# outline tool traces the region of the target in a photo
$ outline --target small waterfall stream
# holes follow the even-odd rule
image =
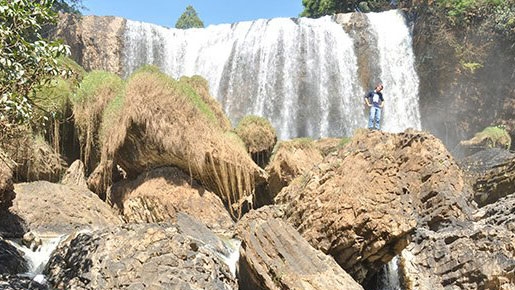
[[[42,235],[37,237],[41,241],[41,245],[32,245],[28,247],[19,240],[12,240],[8,242],[22,253],[24,258],[27,262],[29,267],[28,271],[25,273],[21,273],[20,275],[27,277],[36,282],[40,284],[46,284],[46,277],[42,274],[52,254],[57,247],[59,243],[63,240],[64,235]]]
[[[357,128],[366,126],[367,116],[363,112],[363,96],[370,88],[361,87],[358,77],[357,54],[353,38],[337,23],[330,16],[317,19],[303,19],[277,18],[210,26],[206,28],[185,30],[171,29],[151,24],[128,20],[124,34],[123,69],[126,77],[143,64],[154,64],[173,77],[200,75],[208,80],[212,95],[217,98],[234,125],[245,115],[252,114],[266,117],[277,130],[280,140],[298,137],[310,137],[315,138],[349,136]],[[381,74],[373,77],[385,83],[385,97],[384,130],[396,132],[409,128],[421,128],[418,104],[418,78],[415,71],[411,36],[402,13],[396,10],[367,14],[370,29],[377,39],[369,39],[371,45],[378,45]]]

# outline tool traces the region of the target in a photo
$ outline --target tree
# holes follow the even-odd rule
[[[306,17],[317,18],[326,15],[331,15],[337,13],[344,13],[356,11],[368,12],[371,11],[382,11],[391,8],[390,5],[398,1],[394,0],[301,0],[305,8],[301,15],[301,16]]]
[[[55,0],[52,7],[53,10],[61,12],[77,14],[81,14],[80,9],[84,8],[83,3],[82,5],[82,0]]]
[[[197,14],[197,13],[193,7],[194,6],[188,5],[190,6],[187,6],[185,11],[179,18],[176,23],[175,28],[182,29],[197,28],[201,28],[205,27],[202,21]]]
[[[7,124],[31,121],[34,109],[34,94],[37,89],[58,75],[68,75],[70,71],[61,69],[57,61],[58,57],[69,54],[69,47],[58,41],[51,41],[44,39],[41,35],[42,26],[51,23],[55,23],[57,15],[52,10],[53,0],[42,0],[38,1],[26,0],[0,0],[0,127]]]

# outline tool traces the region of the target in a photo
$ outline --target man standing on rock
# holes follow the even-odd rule
[[[379,83],[373,91],[370,91],[365,97],[365,101],[368,107],[370,107],[370,112],[368,126],[369,129],[375,129],[380,130],[381,110],[384,105],[384,99],[382,93],[383,88],[383,84]]]

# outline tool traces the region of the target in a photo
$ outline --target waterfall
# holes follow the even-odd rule
[[[63,236],[53,235],[45,236],[40,234],[41,245],[35,248],[30,248],[24,245],[19,241],[9,241],[9,243],[15,247],[24,254],[24,259],[28,262],[29,266],[29,270],[25,274],[32,278],[40,275],[43,271],[51,256],[53,252],[57,247],[59,243],[63,238]]]
[[[412,47],[412,39],[404,18],[402,14],[395,10],[379,13],[371,13],[367,14],[370,23],[370,27],[376,36],[379,50],[379,60],[381,71],[381,79],[385,87],[385,101],[383,127],[384,131],[396,132],[400,132],[407,128],[421,129],[420,115],[418,103],[418,88],[419,80],[414,67],[415,59]]]
[[[384,265],[379,278],[380,279],[378,289],[383,290],[402,290],[401,284],[401,280],[399,274],[399,269],[398,265],[399,261],[398,255],[391,260],[388,264]]]
[[[243,116],[251,114],[266,117],[276,129],[281,140],[299,137],[310,137],[314,138],[350,136],[356,128],[366,127],[367,117],[363,109],[363,96],[370,88],[361,87],[358,75],[358,62],[353,38],[329,16],[318,19],[301,18],[297,19],[283,18],[267,19],[229,24],[215,25],[200,29],[177,30],[140,22],[128,20],[124,33],[123,66],[125,78],[143,64],[154,64],[173,77],[200,75],[208,80],[211,93],[221,104],[234,126]],[[414,70],[414,60],[409,32],[401,13],[397,11],[368,14],[370,28],[377,37],[376,42],[380,50],[381,75],[376,77],[385,83],[385,98],[384,129],[388,131],[401,131],[409,127],[420,128],[418,109],[418,79]]]

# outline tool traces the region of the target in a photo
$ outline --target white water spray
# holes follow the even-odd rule
[[[32,278],[38,278],[40,276],[49,260],[49,259],[53,252],[57,247],[59,243],[64,237],[60,235],[58,236],[38,236],[41,240],[41,246],[34,249],[29,248],[24,245],[20,242],[9,241],[9,243],[15,247],[24,254],[24,258],[27,262],[29,266],[29,271],[24,274]]]
[[[392,10],[387,12],[367,14],[370,24],[370,28],[377,38],[379,53],[379,61],[381,69],[381,74],[380,78],[384,85],[385,102],[383,124],[382,130],[393,132],[401,132],[408,128],[421,129],[420,116],[418,102],[418,92],[419,80],[415,70],[415,59],[412,47],[412,39],[408,28],[405,23],[403,15],[398,10]]]
[[[358,79],[358,63],[353,40],[341,26],[328,17],[317,19],[301,19],[279,18],[210,26],[204,29],[170,29],[155,25],[128,20],[124,34],[124,52],[123,59],[124,75],[127,76],[143,64],[154,64],[173,77],[200,75],[208,80],[211,92],[221,104],[234,125],[244,116],[251,114],[267,118],[277,130],[280,140],[298,137],[331,137],[350,136],[356,128],[366,127],[367,117],[363,112],[363,96],[370,88],[362,88]],[[370,28],[377,37],[380,52],[381,78],[386,87],[385,92],[386,104],[383,127],[387,131],[401,131],[409,127],[420,128],[418,108],[418,79],[414,70],[414,61],[410,36],[403,17],[398,11],[369,14]]]

